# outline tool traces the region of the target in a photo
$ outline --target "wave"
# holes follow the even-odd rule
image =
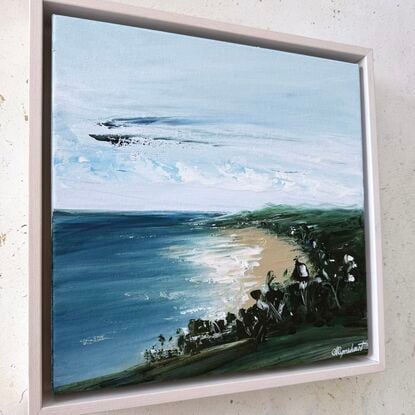
[[[98,335],[92,337],[81,339],[80,342],[83,346],[85,346],[97,343],[110,339],[110,338],[105,335]]]
[[[233,312],[243,306],[249,299],[249,293],[253,286],[257,285],[253,271],[255,267],[259,266],[263,250],[263,247],[257,245],[249,246],[241,244],[236,236],[219,233],[193,239],[191,248],[188,243],[170,247],[164,254],[181,261],[189,263],[195,269],[199,271],[187,280],[197,288],[209,284],[216,296],[211,300],[215,303],[214,307],[203,307],[197,310],[204,313],[204,318],[215,318],[222,317],[229,311]],[[188,313],[195,312],[193,307]]]
[[[161,298],[164,298],[170,300],[175,300],[180,298],[185,295],[185,292],[183,291],[175,291],[171,292],[162,291],[161,290],[159,294]]]
[[[149,295],[145,294],[140,291],[138,292],[125,292],[124,295],[126,297],[134,299],[138,299],[146,301],[149,301],[150,299]]]

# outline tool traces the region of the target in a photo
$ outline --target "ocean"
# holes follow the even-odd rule
[[[179,328],[185,328],[191,318],[223,318],[228,311],[236,312],[248,298],[249,284],[244,278],[258,263],[261,253],[260,246],[243,246],[228,233],[215,228],[210,220],[219,214],[212,213],[185,213],[171,212],[119,213],[55,211],[52,218],[53,246],[52,283],[53,287],[52,328],[53,383],[55,387],[101,375],[109,374],[142,362],[144,350],[156,343],[160,333],[168,339]]]

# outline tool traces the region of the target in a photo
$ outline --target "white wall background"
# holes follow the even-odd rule
[[[376,101],[377,106],[384,260],[387,369],[384,373],[270,390],[191,401],[118,412],[117,415],[204,415],[208,414],[277,415],[372,414],[415,415],[415,269],[411,262],[415,255],[415,1],[408,0],[121,0],[126,3],[278,31],[365,46],[374,48],[375,55]],[[0,415],[27,414],[27,367],[28,269],[27,265],[28,155],[28,112],[29,32],[28,0],[0,0]]]

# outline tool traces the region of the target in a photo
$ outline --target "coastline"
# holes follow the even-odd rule
[[[259,247],[261,251],[259,260],[252,264],[250,268],[246,270],[243,277],[243,283],[247,290],[246,295],[250,298],[243,303],[243,307],[247,308],[253,305],[255,302],[248,293],[256,289],[261,289],[265,282],[267,274],[271,269],[275,275],[274,281],[282,283],[291,276],[294,266],[294,257],[300,257],[304,262],[308,262],[308,258],[299,245],[289,238],[275,235],[266,230],[251,226],[246,228],[230,229],[223,230],[222,234],[231,238],[234,243],[242,246],[253,247]],[[286,276],[283,275],[287,269]]]
[[[201,253],[196,249],[186,258],[206,266],[216,263],[208,282],[218,290],[217,299],[222,299],[220,291],[225,292],[226,304],[235,310],[238,297],[242,305],[253,290],[263,288],[268,270],[274,270],[276,282],[286,282],[280,289],[288,297],[288,312],[280,322],[261,320],[263,314],[255,308],[248,313],[258,324],[242,315],[235,324],[212,319],[191,325],[190,332],[183,337],[184,342],[172,349],[163,348],[163,344],[154,346],[152,356],[143,363],[134,364],[121,371],[61,385],[53,387],[54,393],[63,393],[142,383],[189,378],[206,374],[214,376],[222,374],[283,367],[336,358],[345,350],[351,354],[364,354],[366,350],[357,350],[363,343],[367,344],[367,323],[363,300],[365,286],[363,236],[361,212],[338,210],[328,211],[296,210],[285,207],[273,207],[257,212],[216,220],[214,234],[220,236],[211,244],[206,242],[203,233],[197,246],[202,248]],[[290,289],[292,284],[289,279],[294,266],[293,258],[298,255],[311,269],[319,266],[316,258],[327,256],[326,246],[331,247],[330,261],[324,265],[327,280],[322,288],[329,296],[320,298],[317,309],[304,309],[297,291]],[[361,297],[350,296],[350,284],[340,284],[337,289],[343,308],[333,302],[327,286],[336,282],[336,273],[344,269],[343,261],[345,253],[355,258],[353,289]],[[319,256],[313,254],[310,243],[311,239],[315,241]],[[257,326],[265,329],[266,338],[260,337],[261,331],[256,331]],[[315,299],[318,291],[310,290],[310,298]],[[265,300],[277,305],[278,298]],[[211,333],[212,322],[216,323],[215,333]],[[213,273],[222,270],[218,277]]]

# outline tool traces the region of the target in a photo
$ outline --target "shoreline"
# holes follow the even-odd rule
[[[294,257],[300,257],[304,262],[308,262],[308,258],[299,245],[287,237],[283,237],[275,235],[266,230],[251,226],[251,227],[232,229],[225,229],[220,233],[231,238],[233,243],[243,246],[250,247],[257,247],[261,248],[260,259],[244,272],[243,278],[243,283],[247,290],[246,294],[249,298],[242,305],[245,309],[255,304],[255,300],[249,295],[251,291],[262,288],[264,286],[267,274],[270,270],[274,271],[275,277],[274,281],[281,283],[290,278],[292,272],[294,267]],[[289,272],[284,276],[286,270]]]
[[[356,344],[367,343],[367,320],[364,306],[365,284],[362,212],[349,212],[335,210],[328,212],[296,210],[289,210],[285,207],[275,207],[213,221],[214,235],[223,236],[207,246],[202,237],[200,247],[203,254],[209,246],[213,253],[202,256],[196,249],[192,258],[197,265],[201,262],[204,267],[213,264],[211,277],[208,282],[218,282],[216,300],[221,299],[220,291],[224,291],[224,304],[236,309],[238,301],[246,307],[251,291],[264,287],[267,271],[274,270],[276,282],[285,282],[283,287],[273,290],[288,295],[287,312],[281,321],[265,320],[260,308],[254,308],[232,321],[194,319],[188,334],[177,336],[177,346],[171,349],[155,346],[145,363],[135,365],[118,372],[52,388],[55,393],[61,393],[168,380],[175,380],[210,374],[214,376],[223,374],[296,365],[340,357],[338,351],[355,350]],[[327,256],[326,246],[330,246],[330,260],[323,265],[327,280],[322,289],[309,291],[311,300],[318,300],[318,308],[303,309],[297,290],[291,290],[290,276],[295,264],[293,260],[298,254],[311,270],[320,266],[318,258]],[[345,254],[353,256],[357,265],[353,266],[354,291],[351,297],[344,262]],[[341,295],[342,303],[336,305],[328,285],[338,281],[337,272],[346,284],[335,285]],[[280,301],[279,297],[264,299],[277,307]],[[310,243],[316,241],[312,248],[319,250],[313,254]],[[215,278],[215,271],[224,278]],[[318,298],[320,292],[328,294]],[[212,322],[216,327],[212,333]]]

